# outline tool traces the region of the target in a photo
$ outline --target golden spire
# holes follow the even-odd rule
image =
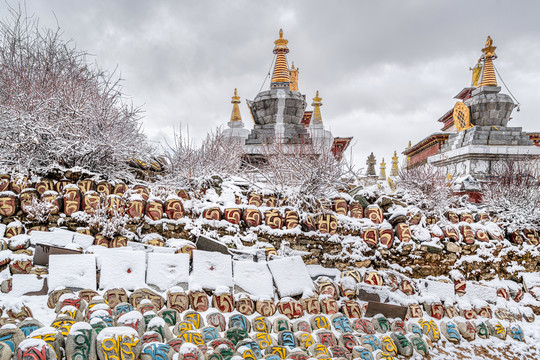
[[[478,85],[479,87],[484,86],[497,86],[497,82],[493,65],[493,61],[496,57],[495,51],[496,47],[493,45],[493,41],[489,35],[488,37],[485,46],[482,50],[483,54],[481,58],[484,60],[484,67],[480,84]]]
[[[316,94],[317,95],[313,98],[313,102],[312,105],[314,108],[313,114],[312,116],[311,123],[315,125],[322,124],[322,117],[321,115],[320,106],[322,106],[321,100],[323,99],[319,97],[319,92],[317,89]]]
[[[279,39],[275,40],[275,47],[272,53],[277,54],[273,75],[271,82],[271,87],[284,87],[289,88],[290,82],[290,75],[285,54],[289,53],[289,49],[287,48],[288,40],[283,39],[283,32],[281,28],[279,34]]]
[[[240,103],[240,98],[237,94],[237,90],[235,87],[234,91],[234,95],[231,102],[233,104],[233,108],[230,120],[230,122],[240,121],[241,122],[242,120],[238,104]]]
[[[380,171],[379,180],[386,180],[386,172],[385,174],[386,165],[383,157],[381,164],[380,165]]]
[[[299,69],[294,67],[294,63],[293,61],[289,74],[290,72],[290,82],[291,80],[290,86],[290,90],[294,91],[298,91],[298,81]]]
[[[408,145],[406,149],[407,149],[411,148],[412,144],[411,140],[409,140]]]
[[[397,153],[398,152],[394,151],[394,156],[392,157],[392,161],[391,176],[398,176],[398,158]]]
[[[474,67],[468,69],[472,71],[472,77],[471,86],[477,87],[479,82],[483,67],[481,59],[479,59],[477,63]]]

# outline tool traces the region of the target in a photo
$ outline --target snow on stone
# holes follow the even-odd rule
[[[438,297],[440,301],[444,301],[447,299],[454,299],[455,297],[454,288],[454,284],[437,281],[433,281],[424,279],[419,279],[418,285],[420,291],[423,296],[430,297]]]
[[[312,279],[315,279],[320,276],[324,276],[328,277],[332,279],[336,279],[340,278],[341,274],[341,273],[338,269],[332,268],[326,268],[320,265],[307,265],[306,267],[309,274]]]
[[[146,254],[142,251],[135,251],[113,250],[99,250],[99,260],[101,264],[100,285],[100,289],[120,288],[124,288],[128,290],[134,290],[142,287],[146,287],[145,281],[146,265]]]
[[[48,231],[32,231],[30,234],[30,241],[32,245],[36,245],[38,243],[51,245],[56,246],[63,247],[72,242],[73,240],[73,232],[62,230],[57,232],[55,231],[50,232]]]
[[[522,278],[523,284],[529,289],[530,289],[535,286],[540,286],[540,272],[528,273],[523,272],[519,274],[523,277]]]
[[[233,261],[234,279],[234,284],[252,295],[274,297],[274,292],[272,275],[269,270],[266,262],[240,261]]]
[[[189,272],[190,258],[189,254],[175,254],[153,253],[148,253],[148,259],[146,280],[147,284],[157,286],[162,292],[169,288],[183,283],[187,283],[189,279]]]
[[[25,339],[19,343],[18,348],[19,349],[23,351],[24,351],[30,348],[41,349],[45,348],[46,346],[50,346],[43,340],[39,339],[27,338],[29,339]]]
[[[12,289],[10,293],[11,296],[20,296],[26,293],[31,292],[35,292],[40,290],[43,288],[44,280],[43,278],[38,278],[38,275],[32,274],[14,274],[12,277]]]
[[[48,286],[51,291],[59,287],[84,288],[95,290],[96,288],[96,260],[93,254],[79,254],[75,255],[49,255],[49,267]]]
[[[193,250],[193,269],[190,280],[190,285],[198,285],[205,289],[213,290],[220,286],[233,287],[232,266],[232,259],[230,255],[223,254],[215,252],[210,252],[198,250]]]
[[[314,285],[303,261],[300,256],[294,256],[270,261],[269,260],[268,264],[278,291],[281,297],[301,295],[306,291],[314,291]]]
[[[75,232],[73,239],[73,243],[80,245],[83,249],[87,249],[88,247],[93,245],[94,241],[94,237],[90,235],[83,234]]]
[[[478,285],[471,282],[466,282],[466,286],[465,293],[466,296],[472,299],[476,299],[483,300],[494,305],[497,301],[497,291],[495,288],[481,285]]]
[[[117,338],[125,336],[129,337],[133,336],[133,337],[138,339],[138,334],[136,330],[130,327],[106,327],[98,334],[97,339],[98,343],[102,343],[106,339],[113,338]]]

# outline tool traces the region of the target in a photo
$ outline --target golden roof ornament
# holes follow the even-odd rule
[[[394,156],[392,157],[392,161],[391,176],[398,176],[398,160],[397,151],[394,151]]]
[[[479,87],[484,86],[497,86],[497,82],[496,78],[493,64],[493,60],[497,58],[495,51],[496,47],[493,45],[493,41],[489,35],[486,41],[485,46],[482,50],[483,54],[481,58],[480,58],[484,63],[482,75]]]
[[[319,92],[317,89],[316,94],[317,95],[313,98],[313,102],[312,105],[314,109],[311,122],[315,125],[320,124],[322,124],[322,117],[321,113],[320,108],[322,105],[321,101],[322,99],[323,98],[319,97]]]
[[[300,91],[298,90],[298,86],[299,68],[294,67],[294,61],[291,66],[290,72],[290,90],[295,91]]]
[[[480,80],[480,77],[482,73],[483,67],[482,61],[480,58],[477,63],[474,67],[468,69],[472,71],[472,77],[471,86],[476,87],[477,87]]]
[[[237,94],[237,90],[235,87],[234,92],[234,96],[233,94],[231,103],[233,104],[233,108],[231,116],[230,122],[241,121],[243,121],[242,120],[238,104],[240,103],[240,98]]]
[[[386,164],[383,157],[380,166],[380,171],[379,180],[386,180],[386,175],[385,171],[386,167]]]
[[[290,79],[290,72],[287,64],[286,55],[289,51],[288,47],[287,49],[288,40],[283,38],[283,32],[281,28],[279,34],[279,39],[275,40],[275,45],[273,53],[277,55],[271,82],[271,88],[276,87],[289,88],[291,80]]]
[[[469,129],[473,126],[470,121],[470,111],[467,105],[460,101],[457,101],[454,107],[453,114],[454,124],[458,132]]]

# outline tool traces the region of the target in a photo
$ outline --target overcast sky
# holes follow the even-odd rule
[[[440,129],[437,119],[454,105],[456,93],[470,84],[471,74],[469,67],[475,65],[488,34],[493,38],[498,58],[495,63],[505,82],[521,104],[521,112],[515,112],[509,125],[522,127],[527,131],[540,131],[540,26],[538,20],[540,1],[314,1],[158,1],[130,0],[118,1],[26,0],[27,13],[36,15],[44,26],[61,26],[65,39],[72,39],[79,49],[89,51],[102,68],[113,70],[117,66],[122,75],[124,92],[145,110],[143,128],[150,139],[160,141],[171,136],[173,127],[189,126],[191,136],[200,141],[210,129],[226,125],[232,109],[230,101],[235,87],[242,99],[241,112],[247,128],[253,127],[244,99],[253,99],[260,90],[273,57],[272,50],[280,27],[289,43],[288,61],[300,69],[299,89],[307,98],[310,110],[315,91],[319,90],[323,101],[322,114],[324,124],[337,136],[354,136],[353,160],[363,167],[368,153],[374,152],[379,163],[382,156],[388,162],[394,150],[401,152],[411,139],[413,143]],[[5,2],[0,9],[1,17],[8,15]]]

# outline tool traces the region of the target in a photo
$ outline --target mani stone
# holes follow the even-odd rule
[[[23,332],[17,326],[13,324],[5,325],[0,329],[0,341],[6,344],[10,349],[13,354],[16,350],[20,342],[24,340],[25,336]]]
[[[169,326],[174,326],[180,319],[180,315],[178,311],[174,309],[165,308],[159,312],[158,311],[158,316],[163,319],[164,319],[168,327]]]
[[[441,332],[446,339],[451,342],[457,344],[459,344],[461,340],[461,337],[457,328],[456,324],[450,321],[441,321],[440,326]]]
[[[485,322],[478,322],[476,326],[476,332],[479,337],[483,339],[488,339],[490,335],[489,332],[489,331]]]
[[[295,321],[294,321],[292,326],[293,328],[293,332],[303,331],[311,333],[312,331],[311,326],[309,322],[305,320],[300,319]]]
[[[61,333],[56,329],[52,327],[44,327],[36,330],[31,333],[28,337],[29,338],[39,339],[43,340],[51,346],[56,354],[57,358],[61,359],[63,352],[64,339]]]
[[[173,348],[167,344],[159,342],[155,342],[144,345],[141,355],[140,360],[172,360],[173,356],[175,352]]]
[[[25,337],[29,335],[35,330],[36,330],[45,326],[39,321],[33,318],[28,318],[24,320],[17,324],[17,326],[23,333]]]
[[[390,323],[387,318],[381,315],[376,315],[372,320],[373,325],[375,330],[380,333],[385,333],[389,331],[390,331]]]
[[[402,356],[409,357],[413,354],[413,347],[410,341],[402,334],[394,332],[390,336],[394,343],[397,349],[397,353]]]
[[[56,354],[52,347],[47,344],[44,340],[38,339],[24,339],[19,345],[17,349],[15,358],[18,360],[29,359],[34,359],[38,358],[41,360],[56,360],[57,358]],[[36,354],[44,354],[39,357],[36,356]]]
[[[490,336],[493,336],[498,338],[502,340],[506,340],[506,331],[504,327],[503,327],[499,321],[495,322],[485,321]]]
[[[10,347],[6,342],[0,341],[0,360],[11,360],[12,358],[13,352]]]
[[[111,327],[102,330],[97,337],[96,344],[98,356],[100,360],[116,359],[131,360],[137,360],[140,356],[142,344],[138,334],[133,328],[125,327]]]
[[[371,360],[374,360],[374,358],[371,351],[368,349],[364,347],[360,346],[356,346],[353,348],[352,355],[353,359]]]
[[[143,316],[139,311],[134,310],[127,313],[121,315],[117,318],[116,323],[117,326],[125,326],[130,327],[137,331],[140,337],[143,334],[146,328],[146,325],[144,321]]]
[[[253,354],[257,360],[258,359],[262,358],[262,353],[260,348],[258,344],[254,341],[248,338],[249,339],[240,340],[242,341],[238,342],[235,348],[237,352],[242,346],[249,348],[253,353]]]
[[[80,359],[87,360],[97,360],[96,343],[97,334],[89,323],[83,322],[78,322],[72,325],[65,342],[66,360],[73,360]]]
[[[419,336],[414,334],[409,336],[409,340],[413,347],[416,352],[423,357],[428,356],[429,351],[427,345],[423,339]]]
[[[468,321],[460,322],[462,321],[457,321],[457,327],[459,332],[463,338],[469,341],[473,341],[474,340],[476,336],[476,332],[474,324],[471,323],[473,322]]]
[[[163,318],[157,317],[153,317],[150,321],[147,326],[147,331],[154,331],[161,335],[163,341],[167,341],[172,339],[174,336],[169,328],[169,327]]]

